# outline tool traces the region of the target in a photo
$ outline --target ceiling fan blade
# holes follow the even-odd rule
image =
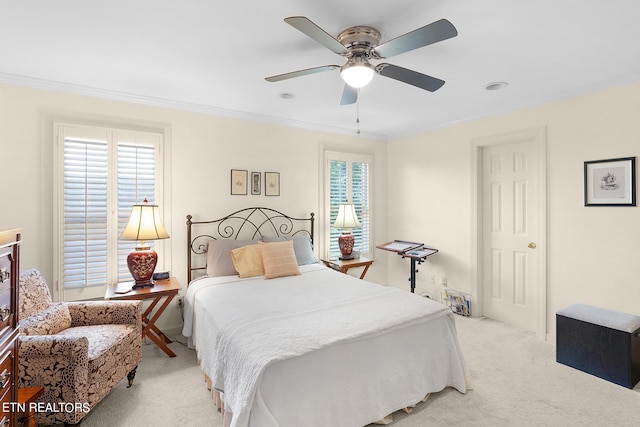
[[[345,84],[340,104],[343,105],[348,105],[352,104],[356,102],[358,97],[358,89],[354,88],[347,84]]]
[[[454,37],[458,35],[456,28],[447,19],[442,19],[388,41],[380,45],[373,49],[380,58],[387,58],[409,51],[416,49],[441,41]]]
[[[414,71],[387,63],[383,63],[376,66],[376,70],[380,75],[394,79],[423,89],[432,92],[436,91],[444,85],[445,81]]]
[[[285,17],[284,21],[326,47],[335,53],[342,55],[347,55],[349,52],[341,43],[314,23],[307,18],[302,16]]]
[[[317,73],[327,71],[335,70],[341,67],[337,65],[326,65],[323,66],[306,69],[296,71],[267,77],[266,76],[265,80],[271,82],[276,82],[284,80]]]

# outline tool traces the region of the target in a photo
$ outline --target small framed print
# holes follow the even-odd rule
[[[265,196],[280,196],[280,176],[279,172],[264,172],[265,188]]]
[[[248,194],[247,190],[248,170],[241,170],[231,169],[231,195],[246,195]]]
[[[251,175],[251,194],[254,195],[260,195],[261,193],[261,173],[259,172],[252,172]]]
[[[629,157],[625,158],[619,158],[584,162],[584,188],[585,206],[636,206],[636,174],[635,157]]]

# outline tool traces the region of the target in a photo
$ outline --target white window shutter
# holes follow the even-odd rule
[[[67,138],[64,142],[64,161],[63,246],[63,280],[65,287],[73,288],[106,284],[107,276],[107,192],[108,180],[107,160],[108,154],[106,141],[81,141]]]
[[[141,145],[122,143],[118,145],[117,191],[118,205],[118,236],[122,233],[128,222],[131,211],[131,207],[135,204],[140,204],[146,199],[149,204],[155,204],[155,147],[151,145]],[[128,269],[126,259],[129,253],[133,251],[137,242],[131,241],[118,240],[118,281],[122,282],[131,280],[131,275]],[[153,242],[147,242],[153,249]]]
[[[160,180],[162,176],[159,150],[163,135],[149,132],[140,132],[88,126],[72,125],[57,123],[59,158],[58,180],[56,204],[57,220],[56,244],[57,250],[56,275],[62,300],[71,300],[93,298],[104,296],[105,286],[116,281],[133,281],[126,264],[126,258],[138,242],[120,241],[119,237],[127,222],[133,205],[141,203],[146,198],[149,204],[156,204]]]
[[[338,238],[343,230],[331,227],[337,216],[339,205],[347,200],[354,204],[355,209],[362,226],[351,230],[355,241],[354,250],[364,254],[370,252],[371,219],[370,214],[370,166],[371,160],[369,156],[360,156],[333,152],[327,153],[328,159],[327,165],[328,187],[328,220],[329,236],[328,254],[331,259],[339,256]]]

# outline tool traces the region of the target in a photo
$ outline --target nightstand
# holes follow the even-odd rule
[[[20,408],[25,409],[21,415],[20,420],[22,427],[37,427],[37,422],[35,416],[35,409],[33,404],[44,394],[44,387],[40,386],[32,387],[18,388],[17,393],[17,402]]]
[[[340,259],[332,260],[321,260],[325,265],[333,269],[341,272],[346,274],[349,269],[354,268],[361,267],[365,267],[360,276],[360,280],[364,278],[369,268],[375,260],[361,256],[352,260],[338,260]]]
[[[153,287],[149,287],[136,289],[131,289],[131,282],[107,286],[105,300],[143,300],[152,299],[152,302],[142,314],[142,338],[146,336],[149,338],[170,357],[175,357],[176,355],[166,344],[173,342],[154,324],[162,314],[173,298],[177,295],[181,288],[181,285],[175,277],[164,280],[157,280]],[[160,307],[153,311],[163,298],[166,298]]]

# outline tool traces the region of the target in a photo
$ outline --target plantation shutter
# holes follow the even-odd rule
[[[107,250],[108,220],[107,215],[108,175],[107,162],[108,154],[106,141],[94,141],[69,138],[64,140],[64,170],[63,237],[63,280],[65,287],[74,288],[89,286],[100,286],[107,283]]]
[[[131,211],[131,207],[135,204],[140,204],[146,199],[149,204],[155,204],[155,147],[151,145],[138,145],[126,143],[118,143],[118,166],[117,179],[118,185],[117,189],[118,201],[118,228],[117,235],[119,236],[127,225]],[[134,250],[137,242],[133,241],[118,240],[118,281],[122,282],[132,280],[126,261],[128,254]],[[154,250],[154,242],[150,240],[147,244]]]
[[[146,197],[149,204],[157,204],[159,191],[159,150],[161,138],[159,134],[84,126],[58,124],[58,145],[61,149],[62,160],[57,176],[62,176],[57,203],[61,206],[57,222],[58,226],[56,277],[63,300],[71,300],[103,297],[105,286],[110,283],[131,281],[132,277],[127,267],[126,258],[138,242],[132,241],[120,241],[119,236],[127,224],[133,204],[141,204]],[[153,247],[153,242],[147,242]]]
[[[369,239],[370,233],[370,224],[369,217],[370,213],[369,206],[369,164],[361,162],[351,162],[351,181],[352,189],[351,200],[354,205],[357,216],[363,227],[353,229],[352,232],[356,243],[355,248],[362,253],[366,253],[370,252],[370,243]]]
[[[338,257],[340,253],[338,245],[338,238],[342,231],[341,229],[332,227],[338,213],[340,203],[344,203],[349,198],[348,187],[348,162],[339,160],[329,160],[330,179],[329,204],[330,213],[329,228],[330,232],[329,239],[329,257]],[[357,241],[354,248],[357,247]]]
[[[356,156],[337,153],[328,153],[328,201],[329,219],[328,230],[329,242],[328,249],[330,258],[335,258],[339,256],[338,237],[342,233],[342,229],[332,227],[338,213],[339,205],[348,201],[353,203],[359,220],[362,226],[351,230],[355,241],[354,251],[364,254],[370,253],[370,158],[366,156]]]

